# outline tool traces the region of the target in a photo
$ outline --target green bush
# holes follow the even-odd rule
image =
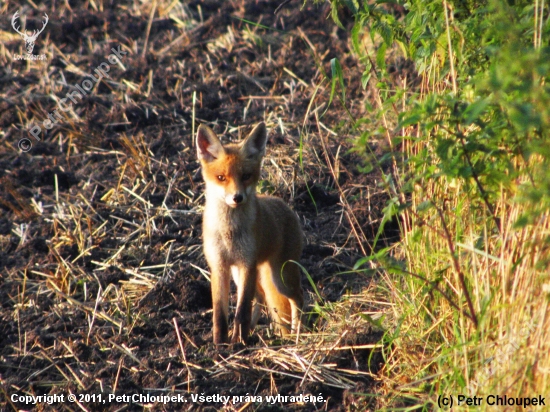
[[[351,31],[353,49],[363,66],[362,84],[377,96],[377,106],[366,104],[383,123],[360,118],[354,126],[359,150],[364,152],[369,138],[381,133],[390,136],[392,142],[400,143],[406,158],[394,157],[395,167],[383,177],[391,197],[387,216],[399,214],[403,234],[399,252],[390,256],[388,251],[375,256],[389,275],[385,287],[394,305],[393,324],[389,323],[386,339],[399,349],[389,352],[385,369],[388,395],[383,403],[389,406],[412,404],[430,407],[440,394],[486,394],[534,396],[549,390],[550,319],[547,315],[550,292],[550,81],[549,12],[544,2],[458,1],[365,2],[350,0],[330,1],[335,22],[342,27],[340,15],[346,7],[356,20]],[[418,78],[397,84],[389,70],[399,59],[412,62]],[[333,70],[333,89],[344,86],[337,70]],[[365,152],[365,162],[372,162],[372,156]]]

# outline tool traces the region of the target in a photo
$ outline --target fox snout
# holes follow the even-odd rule
[[[247,182],[243,182],[241,187],[234,191],[230,193],[226,194],[225,199],[226,204],[231,207],[235,208],[241,205],[246,204],[251,196],[254,196],[256,190],[256,186],[255,182]]]
[[[225,200],[226,204],[231,207],[235,208],[244,202],[246,198],[243,194],[239,193],[235,193],[237,194],[230,194],[226,195]]]

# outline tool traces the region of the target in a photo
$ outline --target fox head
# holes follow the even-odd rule
[[[232,208],[236,208],[247,203],[256,194],[256,186],[259,178],[262,161],[265,151],[267,136],[265,124],[261,122],[255,127],[246,139],[239,143],[230,144],[223,146],[214,131],[206,125],[199,125],[196,138],[198,157],[201,164],[203,177],[206,184],[207,198],[215,198],[223,202]]]

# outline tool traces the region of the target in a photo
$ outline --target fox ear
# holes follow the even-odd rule
[[[267,139],[267,133],[265,124],[262,122],[256,126],[245,140],[243,144],[243,147],[246,151],[248,155],[255,155],[264,156]]]
[[[215,132],[209,127],[203,124],[198,127],[196,139],[198,158],[207,162],[213,161],[215,159],[219,157],[224,153],[224,149],[222,145]]]

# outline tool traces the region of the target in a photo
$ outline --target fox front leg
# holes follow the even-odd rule
[[[246,344],[251,331],[252,311],[253,300],[256,294],[257,282],[257,270],[256,266],[248,268],[239,269],[239,276],[237,284],[238,295],[234,326],[232,339],[232,343],[241,343]]]
[[[211,276],[212,299],[213,307],[213,340],[216,345],[228,343],[228,310],[230,282],[230,276],[228,270],[213,270]]]

